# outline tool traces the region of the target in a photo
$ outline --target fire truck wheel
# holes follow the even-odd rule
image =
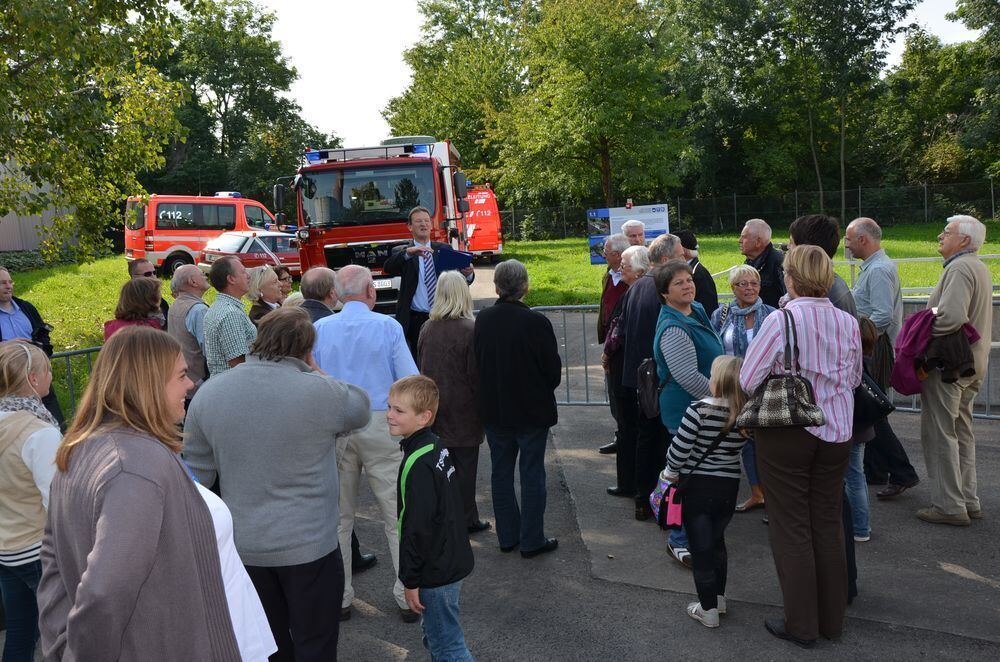
[[[170,276],[173,274],[176,269],[183,265],[190,264],[194,264],[188,255],[181,253],[176,253],[167,257],[163,262],[162,271],[165,275]]]

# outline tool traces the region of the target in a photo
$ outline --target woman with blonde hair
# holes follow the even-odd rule
[[[819,635],[832,639],[841,635],[848,598],[848,574],[842,518],[842,502],[853,428],[854,390],[861,381],[862,359],[858,322],[852,315],[836,308],[826,296],[834,282],[833,265],[825,250],[815,245],[796,245],[783,260],[789,300],[782,311],[768,316],[748,349],[739,379],[744,390],[753,394],[770,375],[783,374],[787,316],[799,374],[812,385],[815,403],[823,412],[825,424],[812,427],[759,428],[754,430],[760,478],[767,496],[770,541],[784,600],[784,619],[766,619],[765,626],[772,635],[809,648]]]
[[[168,334],[137,326],[112,335],[99,354],[76,415],[56,454],[57,473],[52,482],[49,519],[41,551],[43,571],[38,591],[42,648],[46,659],[105,660],[155,659],[168,662],[207,659],[218,661],[265,660],[276,648],[260,603],[232,545],[231,517],[220,500],[195,482],[180,457],[181,437],[179,428],[190,383],[180,345]]]
[[[247,297],[253,303],[249,311],[248,316],[255,326],[259,325],[260,318],[280,306],[282,298],[279,277],[275,270],[268,266],[262,266],[249,269],[250,281]]]
[[[45,353],[36,346],[20,339],[0,343],[0,584],[7,631],[2,658],[6,662],[29,662],[34,659],[34,650],[38,635],[38,611],[36,592],[42,571],[40,552],[49,498],[49,486],[54,473],[54,458],[61,439],[58,423],[41,401],[48,394],[52,380],[51,366]]]
[[[727,610],[725,599],[728,560],[724,532],[735,511],[740,475],[740,455],[747,438],[734,425],[746,401],[746,396],[738,382],[743,359],[730,356],[719,356],[712,362],[709,383],[711,394],[692,403],[687,409],[668,450],[664,477],[683,491],[682,520],[688,539],[688,549],[692,556],[694,581],[699,600],[688,605],[687,614],[707,627],[719,627],[719,614],[725,614]]]
[[[478,415],[478,374],[473,341],[475,325],[472,313],[472,300],[469,286],[464,276],[452,270],[439,275],[433,307],[419,335],[417,363],[423,374],[434,380],[438,387],[440,402],[434,429],[451,455],[457,473],[469,534],[489,529],[491,524],[480,520],[476,500],[476,488],[479,448],[484,439],[484,427]]]
[[[122,286],[115,312],[115,319],[104,322],[104,337],[106,342],[117,330],[130,326],[146,326],[157,329],[162,329],[165,321],[160,310],[160,303],[162,299],[160,281],[153,277],[140,277],[128,281]]]
[[[752,266],[743,263],[730,270],[728,281],[735,299],[719,307],[711,314],[711,323],[721,338],[726,355],[744,357],[749,344],[759,331],[763,320],[776,309],[764,303],[760,296],[761,288],[761,280],[759,272]],[[751,437],[744,446],[742,455],[744,469],[751,488],[751,496],[744,502],[736,507],[736,512],[744,512],[765,505],[765,499],[757,470],[754,442]]]

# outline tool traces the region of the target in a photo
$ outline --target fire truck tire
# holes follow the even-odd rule
[[[177,268],[183,265],[194,263],[186,253],[174,253],[163,260],[162,271],[164,275],[171,276]]]

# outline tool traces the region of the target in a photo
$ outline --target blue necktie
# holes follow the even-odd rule
[[[424,267],[424,281],[427,293],[428,303],[428,307],[433,306],[436,290],[436,275],[432,253],[428,251],[423,253]]]

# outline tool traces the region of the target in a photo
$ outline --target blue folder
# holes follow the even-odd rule
[[[460,270],[468,267],[472,264],[473,252],[457,251],[450,248],[442,248],[435,251],[434,258],[435,268],[438,274],[448,271],[455,270]]]

